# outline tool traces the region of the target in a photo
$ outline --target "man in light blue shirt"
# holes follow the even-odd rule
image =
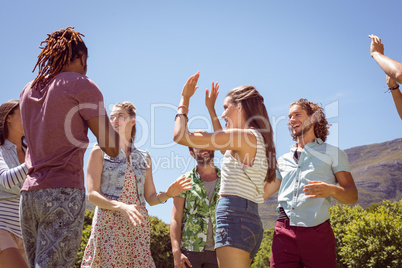
[[[329,126],[322,107],[305,99],[301,99],[290,104],[289,117],[289,129],[296,144],[292,146],[290,152],[285,154],[278,159],[277,179],[271,183],[266,183],[264,198],[267,198],[279,190],[278,199],[279,204],[278,209],[279,214],[273,239],[271,261],[271,267],[337,267],[336,258],[335,238],[329,222],[330,216],[328,210],[331,204],[331,196],[343,204],[353,204],[357,202],[358,194],[353,178],[350,172],[350,167],[347,156],[343,151],[336,147],[325,143],[328,133]]]

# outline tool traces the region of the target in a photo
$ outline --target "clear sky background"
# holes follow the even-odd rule
[[[141,1],[54,1],[4,1],[0,8],[1,39],[0,52],[1,103],[11,99],[18,99],[22,88],[37,75],[31,72],[40,52],[39,45],[51,32],[69,26],[84,34],[89,53],[87,76],[97,84],[103,93],[107,109],[115,103],[128,100],[137,106],[137,144],[140,149],[148,150],[153,160],[154,180],[158,192],[162,191],[179,176],[196,165],[185,147],[172,143],[174,118],[182,87],[189,76],[200,70],[199,89],[190,102],[190,129],[212,130],[204,100],[204,92],[214,80],[220,83],[220,93],[216,105],[217,114],[222,114],[224,97],[230,89],[240,85],[254,85],[263,96],[274,130],[277,154],[280,155],[288,151],[292,141],[287,128],[287,114],[290,103],[300,98],[306,98],[322,104],[332,125],[328,142],[343,149],[387,141],[402,137],[402,123],[396,111],[390,93],[386,93],[385,75],[369,54],[370,34],[379,35],[385,46],[385,54],[402,62],[402,40],[400,15],[402,1],[347,0],[331,1],[302,0],[250,1],[189,0]],[[170,223],[172,199],[165,204],[149,207],[149,214]],[[219,165],[222,155],[216,151],[216,161]],[[92,146],[95,138],[90,136]],[[88,150],[84,162],[88,159]]]

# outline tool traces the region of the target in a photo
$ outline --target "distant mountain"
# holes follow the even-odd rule
[[[373,203],[378,203],[385,199],[396,201],[402,199],[402,138],[382,143],[355,147],[344,150],[348,156],[351,166],[351,172],[359,192],[359,199],[357,203],[364,208],[368,207]],[[264,224],[264,228],[269,228],[274,226],[277,215],[276,209],[277,205],[277,193],[275,195],[266,200],[264,204],[259,207],[259,212]],[[333,199],[334,205],[337,201]]]

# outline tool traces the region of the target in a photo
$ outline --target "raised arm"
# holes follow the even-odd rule
[[[215,132],[222,130],[222,127],[218,117],[215,110],[215,105],[219,92],[219,85],[216,81],[216,83],[212,82],[210,94],[208,89],[206,89],[205,103],[212,121],[213,128]]]
[[[89,202],[90,202],[99,207],[105,209],[117,211],[121,212],[126,219],[133,225],[141,224],[144,222],[144,218],[138,210],[138,208],[142,208],[142,206],[130,205],[124,203],[119,201],[110,199],[101,194],[100,190],[101,180],[101,176],[103,168],[103,157],[102,150],[98,147],[94,147],[90,154],[87,166],[87,187]]]
[[[249,129],[231,129],[223,131],[219,131],[212,133],[196,132],[198,133],[189,133],[187,126],[187,115],[190,99],[198,87],[196,87],[199,76],[199,72],[189,78],[183,88],[177,116],[175,117],[174,136],[174,140],[175,142],[185,146],[205,149],[210,150],[230,150],[234,152],[233,156],[238,155],[238,160],[247,165],[251,165],[256,153],[256,138]]]
[[[222,127],[218,117],[215,110],[215,105],[219,92],[219,85],[216,81],[216,83],[212,82],[210,94],[208,89],[206,89],[205,103],[209,113],[211,120],[213,126],[214,132],[221,131]],[[225,150],[221,150],[221,154],[225,154]]]
[[[386,81],[391,92],[395,106],[400,117],[402,120],[402,94],[399,88],[399,86],[396,82],[396,81],[391,78],[387,75],[386,77]]]
[[[181,252],[181,248],[182,224],[183,214],[185,203],[185,198],[179,197],[174,197],[172,212],[170,227],[170,233],[172,248],[172,252],[174,256],[174,268],[186,268],[186,264],[191,268],[191,264],[186,256]]]
[[[148,204],[152,206],[162,203],[169,199],[169,198],[177,196],[181,192],[188,190],[192,188],[190,178],[180,178],[171,184],[166,191],[157,193],[155,187],[153,180],[152,171],[152,163],[150,158],[148,154],[148,163],[149,167],[146,172],[146,176],[145,180],[144,191],[145,198]]]
[[[96,137],[99,145],[102,150],[111,157],[115,157],[119,154],[120,150],[119,144],[120,140],[119,135],[114,129],[111,124],[108,115],[96,117],[87,120],[88,125],[90,129]]]
[[[16,167],[10,169],[6,163],[1,152],[0,153],[0,183],[4,188],[9,189],[10,189],[19,183],[25,180],[28,170],[25,163],[22,164]]]
[[[384,47],[382,43],[380,38],[374,35],[368,35],[371,39],[370,51],[371,55],[387,75],[391,77],[394,80],[399,83],[402,83],[402,63],[399,62],[395,60],[384,55]]]

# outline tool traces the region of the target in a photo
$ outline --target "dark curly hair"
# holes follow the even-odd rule
[[[324,110],[320,105],[307,100],[307,99],[302,98],[290,104],[290,108],[294,105],[299,105],[302,109],[306,111],[308,116],[311,118],[312,123],[315,123],[314,128],[314,133],[316,137],[321,139],[324,143],[326,141],[328,134],[329,136],[329,132],[328,130],[331,125],[328,122],[325,115]],[[291,135],[294,141],[298,139],[297,138],[291,131]]]

